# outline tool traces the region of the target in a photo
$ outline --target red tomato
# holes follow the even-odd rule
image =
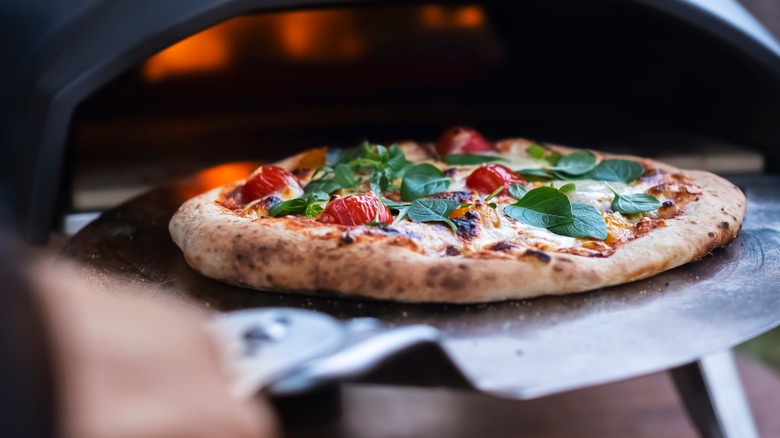
[[[441,157],[450,154],[476,153],[492,150],[492,145],[475,130],[468,128],[456,126],[449,129],[444,132],[436,143],[436,148]]]
[[[492,163],[483,165],[470,174],[466,180],[466,186],[483,194],[489,194],[493,192],[500,186],[507,187],[512,183],[525,183],[524,179],[519,175],[507,167],[499,164]],[[505,195],[509,193],[506,189],[499,193]]]
[[[298,179],[290,172],[280,167],[279,166],[261,166],[246,182],[242,189],[242,200],[246,203],[272,195],[282,194],[286,197],[295,197],[299,196],[303,193],[303,189]],[[289,193],[284,193],[287,188]]]
[[[345,197],[339,197],[329,202],[319,216],[318,221],[325,223],[330,223],[351,226],[363,225],[374,220],[377,216],[377,205],[379,209],[378,221],[390,224],[393,220],[390,210],[373,195],[350,195]]]

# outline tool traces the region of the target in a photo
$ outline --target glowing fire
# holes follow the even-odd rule
[[[299,12],[291,12],[280,15],[276,27],[284,50],[290,58],[311,60],[340,58],[349,59],[360,56],[363,51],[363,44],[356,28],[353,13],[349,11],[301,11]]]
[[[244,55],[240,50],[246,50],[243,41],[255,41],[260,43],[264,56],[280,56],[284,59],[312,62],[355,59],[369,51],[370,40],[359,27],[360,10],[318,10],[314,11],[299,11],[239,17],[203,31],[167,48],[147,60],[143,67],[143,75],[148,82],[158,82],[169,78],[197,74],[210,74],[225,70]],[[418,9],[420,23],[425,27],[432,29],[474,28],[484,26],[485,18],[483,9],[477,6],[458,6],[425,5]]]
[[[466,28],[479,27],[484,25],[485,18],[483,8],[476,6],[465,6],[456,8],[439,5],[427,5],[420,8],[420,18],[422,22],[426,27],[435,28]]]
[[[219,71],[229,66],[232,55],[230,42],[228,38],[230,27],[217,26],[194,35],[171,46],[147,60],[143,68],[144,77],[151,82],[156,82],[169,77],[185,75],[192,73],[207,73]]]

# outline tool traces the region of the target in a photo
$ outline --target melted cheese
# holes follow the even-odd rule
[[[461,255],[484,251],[499,242],[509,242],[514,247],[553,251],[576,248],[606,248],[604,244],[587,239],[559,235],[545,229],[514,220],[503,214],[503,209],[517,200],[507,196],[499,196],[492,200],[498,204],[495,211],[486,211],[493,208],[485,205],[473,205],[468,208],[476,211],[480,218],[477,235],[460,237],[443,223],[416,223],[406,218],[391,226],[415,242],[422,252],[430,254],[449,254],[454,247]],[[589,180],[557,180],[549,182],[539,182],[529,183],[529,189],[550,184],[557,188],[573,182],[577,189],[566,194],[571,201],[588,204],[598,209],[605,217],[608,229],[607,245],[612,245],[631,236],[631,229],[644,216],[638,215],[624,216],[610,209],[614,194],[603,181]],[[505,153],[494,152],[486,155],[500,156],[510,161],[498,163],[513,169],[537,169],[549,166],[546,161],[528,157],[524,152],[530,142],[518,140],[500,143],[497,147]],[[455,169],[448,192],[462,191],[473,192],[466,185],[466,178],[481,165],[455,166],[433,160],[419,161],[433,164],[443,171]],[[646,193],[650,186],[638,180],[630,184],[618,183],[608,183],[620,195]],[[342,194],[368,192],[369,186],[366,177],[364,183]],[[357,235],[375,232],[371,227],[359,227],[349,233]],[[463,218],[466,211],[460,210],[452,218]],[[665,200],[663,196],[658,196],[661,201]],[[484,199],[486,194],[478,197]]]

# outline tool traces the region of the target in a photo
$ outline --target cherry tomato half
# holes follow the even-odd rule
[[[522,177],[507,167],[499,164],[491,163],[480,166],[466,178],[466,186],[483,194],[490,194],[498,188],[502,186],[506,188],[512,183],[518,183],[522,184],[526,182]],[[508,194],[508,190],[504,189],[500,194],[504,195]]]
[[[492,145],[484,137],[475,130],[464,127],[457,126],[449,129],[444,132],[436,143],[436,149],[441,156],[449,154],[454,154],[477,153],[492,150]]]
[[[295,197],[299,196],[303,193],[303,189],[298,179],[290,172],[280,167],[268,165],[260,167],[246,182],[242,189],[242,200],[246,203],[272,195],[282,195],[283,198]]]
[[[390,210],[374,196],[365,195],[351,195],[344,197],[339,197],[329,202],[319,216],[318,221],[325,223],[330,223],[351,226],[363,225],[374,220],[377,216],[377,205],[379,209],[378,221],[390,224],[393,220]]]

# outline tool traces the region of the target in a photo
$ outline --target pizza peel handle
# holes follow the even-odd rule
[[[343,381],[356,380],[400,357],[412,357],[407,353],[423,351],[428,357],[438,355],[437,367],[450,367],[449,374],[463,379],[462,375],[439,345],[440,335],[436,329],[425,325],[415,325],[389,329],[372,318],[357,318],[345,323],[318,312],[287,308],[264,308],[231,312],[214,317],[212,328],[226,351],[228,365],[233,373],[235,394],[247,396],[263,391],[273,396],[299,395],[325,386]]]

